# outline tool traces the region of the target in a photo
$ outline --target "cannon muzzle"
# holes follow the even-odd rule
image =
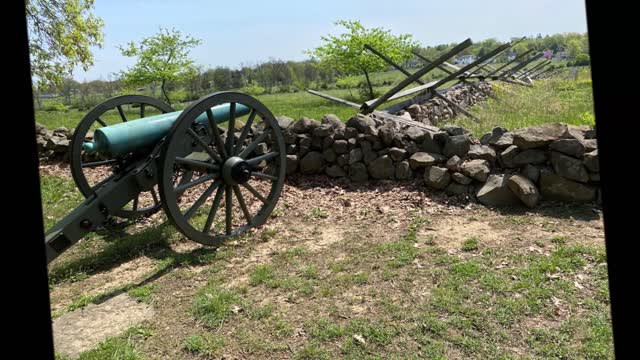
[[[136,150],[143,149],[152,146],[166,136],[174,123],[182,111],[176,111],[125,122],[100,128],[94,132],[94,141],[83,143],[83,151],[90,153],[98,153],[111,156],[120,156]],[[230,117],[230,104],[223,104],[211,108],[215,120],[218,124],[228,121]],[[247,115],[250,111],[248,107],[237,103],[235,111],[235,117]],[[207,124],[208,120],[206,112],[196,118],[195,122],[202,124]]]

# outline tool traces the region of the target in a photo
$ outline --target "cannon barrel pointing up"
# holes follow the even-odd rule
[[[176,111],[125,122],[100,128],[94,132],[94,141],[83,143],[83,150],[90,153],[98,153],[113,156],[119,156],[137,150],[149,147],[155,144],[167,135],[173,124],[182,111]],[[230,104],[223,104],[211,108],[216,123],[220,123],[228,121],[230,117]],[[249,108],[241,104],[236,104],[235,115],[237,117],[246,115],[250,112]],[[207,124],[208,120],[206,112],[204,112],[194,121],[203,124]]]

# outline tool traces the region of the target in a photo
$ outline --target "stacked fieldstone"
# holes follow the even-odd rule
[[[335,178],[345,177],[354,182],[385,179],[400,180],[422,179],[427,187],[444,191],[448,194],[472,197],[487,205],[512,205],[522,203],[530,207],[536,206],[541,199],[568,201],[594,201],[599,195],[598,186],[599,180],[597,147],[594,130],[588,127],[569,126],[563,123],[548,124],[511,132],[499,127],[477,140],[465,129],[450,125],[425,129],[383,121],[359,114],[344,124],[334,115],[324,115],[321,123],[305,117],[296,122],[286,117],[278,117],[278,122],[284,131],[287,148],[287,174],[324,175]]]
[[[439,98],[433,98],[421,104],[413,104],[397,114],[400,116],[426,124],[431,125],[441,123],[457,115],[458,111],[447,102]],[[467,108],[485,100],[487,96],[492,90],[490,84],[485,82],[478,82],[475,87],[464,84],[450,88],[442,95],[463,108]]]
[[[50,160],[59,160],[68,161],[69,148],[72,135],[71,131],[65,127],[60,127],[52,131],[47,129],[46,127],[36,122],[36,134],[37,150],[41,161]]]
[[[431,189],[444,191],[448,195],[475,199],[484,204],[497,206],[519,204],[534,207],[543,199],[573,202],[600,201],[598,152],[595,131],[587,126],[577,126],[555,123],[510,132],[499,126],[477,140],[465,129],[453,125],[414,127],[359,114],[344,123],[335,115],[327,114],[319,121],[304,117],[297,121],[284,116],[277,117],[279,127],[283,130],[287,156],[287,175],[298,173],[305,175],[326,175],[332,178],[346,178],[353,182],[384,179],[402,181],[418,179]],[[37,124],[37,142],[41,159],[68,161],[69,145],[72,132],[63,127],[50,131]],[[264,142],[256,147],[256,153],[260,155],[269,148]],[[254,128],[253,137],[257,136],[261,130]]]

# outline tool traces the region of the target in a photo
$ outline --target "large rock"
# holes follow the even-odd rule
[[[540,191],[544,199],[574,202],[587,202],[595,200],[596,194],[596,188],[567,179],[556,174],[548,170],[542,170],[540,176]]]
[[[417,152],[410,157],[409,162],[412,169],[417,169],[423,167],[430,166],[439,163],[443,162],[447,159],[441,155],[421,152]]]
[[[497,138],[493,139],[493,138],[489,140],[489,145],[502,149],[513,145],[513,133],[511,132],[507,132],[498,136]]]
[[[522,129],[513,132],[513,144],[522,149],[529,149],[543,147],[548,145],[552,142],[557,140],[571,138],[567,125],[563,123],[550,123],[539,126]]]
[[[405,149],[401,149],[396,147],[392,147],[389,151],[389,156],[395,161],[400,161],[404,159],[407,154],[407,152]]]
[[[516,155],[513,159],[513,164],[517,167],[529,164],[544,164],[547,160],[547,156],[545,152],[541,150],[535,149],[529,149],[521,152]]]
[[[343,154],[347,152],[348,148],[348,144],[347,140],[335,140],[332,145],[334,150],[336,153],[337,154]]]
[[[349,163],[349,155],[347,154],[341,154],[336,158],[336,162],[338,165],[343,167]]]
[[[471,143],[471,141],[468,135],[458,135],[456,136],[450,136],[444,147],[443,151],[443,155],[448,158],[455,155],[462,157],[466,155],[469,150]]]
[[[589,171],[595,172],[599,172],[599,164],[598,151],[597,149],[593,151],[585,154],[583,160],[585,165]]]
[[[413,126],[411,126],[404,130],[405,135],[411,140],[417,143],[421,143],[423,142],[425,137],[426,131],[417,127]]]
[[[466,175],[472,178],[481,182],[486,182],[490,172],[490,164],[485,160],[477,159],[463,162],[460,167],[461,172]]]
[[[318,127],[314,128],[312,133],[314,137],[325,137],[334,133],[334,127],[330,124],[323,124],[325,125],[321,125]]]
[[[363,163],[359,162],[357,162],[349,165],[349,177],[351,181],[356,182],[363,182],[368,180],[368,172],[366,167]]]
[[[448,138],[447,132],[435,132],[427,131],[425,134],[424,139],[421,145],[421,147],[424,152],[442,154],[442,149]]]
[[[334,150],[330,148],[323,150],[323,156],[326,161],[330,163],[334,163],[336,160],[337,156]]]
[[[577,181],[585,183],[589,181],[589,176],[587,171],[581,160],[556,152],[552,152],[551,159],[551,163],[555,172],[559,175],[568,179]]]
[[[537,183],[539,179],[540,174],[540,170],[536,167],[532,165],[528,164],[529,165],[526,165],[521,169],[520,174],[535,183]]]
[[[320,123],[316,120],[305,117],[303,117],[291,125],[290,126],[290,130],[295,133],[300,134],[308,133],[312,133],[314,129],[320,126]]]
[[[512,192],[508,186],[508,176],[503,174],[497,175],[493,175],[489,176],[485,184],[481,187],[476,195],[477,199],[482,203],[486,205],[495,206],[515,205],[520,203],[519,198]]]
[[[514,160],[519,153],[520,153],[520,149],[515,145],[511,145],[501,152],[499,158],[499,162],[501,167],[506,168],[513,168],[517,167],[514,162]]]
[[[496,153],[491,147],[484,145],[474,145],[476,144],[470,146],[470,148],[468,152],[468,156],[472,159],[483,159],[489,161],[490,163],[494,163],[496,159]]]
[[[294,173],[297,172],[298,168],[299,161],[297,155],[287,155],[286,158],[286,174],[289,175]]]
[[[445,168],[434,166],[430,166],[425,170],[424,177],[425,184],[430,187],[437,189],[445,189],[450,182],[450,175],[447,169]]]
[[[300,161],[300,172],[303,174],[317,174],[319,173],[324,169],[325,161],[322,153],[315,151],[311,151],[305,155]]]
[[[582,140],[574,139],[561,139],[552,142],[549,146],[552,149],[567,155],[574,157],[579,158],[583,156],[585,152],[585,146]]]
[[[346,176],[346,172],[340,166],[336,165],[331,165],[333,166],[330,166],[325,169],[325,173],[330,177],[336,178],[338,177],[342,177]]]
[[[508,132],[507,128],[501,127],[496,127],[492,129],[492,131],[483,135],[480,140],[481,144],[485,145],[489,145],[489,144],[493,145],[500,139],[502,135]]]
[[[395,175],[396,179],[401,180],[405,180],[410,179],[412,175],[412,171],[410,167],[409,162],[405,160],[400,162],[396,165],[395,171]]]
[[[287,129],[295,120],[289,117],[285,116],[276,116],[276,119],[279,127],[283,130]]]
[[[447,161],[445,165],[446,168],[454,172],[459,171],[460,166],[463,162],[461,158],[456,155],[455,155],[450,158]]]
[[[384,155],[372,161],[368,166],[368,171],[372,178],[377,179],[393,179],[395,170],[392,159],[388,155]]]
[[[452,180],[458,183],[463,185],[467,185],[471,183],[473,180],[470,178],[461,173],[457,172],[454,172],[452,175]]]
[[[536,206],[540,199],[540,195],[535,185],[532,181],[527,178],[520,175],[513,175],[508,178],[507,184],[509,188],[525,205],[531,208]]]
[[[585,146],[585,152],[588,152],[586,153],[593,151],[597,149],[597,140],[593,139],[587,139],[589,140],[584,140],[583,142]]]
[[[441,129],[451,136],[458,136],[463,135],[468,132],[463,128],[458,126],[452,125],[446,125],[441,128]]]
[[[395,136],[396,135],[396,131],[395,126],[391,123],[389,122],[379,128],[378,131],[378,135],[384,144],[388,146],[392,144]]]
[[[345,126],[345,125],[339,118],[339,117],[334,114],[325,114],[321,120],[321,124],[327,124],[331,125],[334,129],[338,129],[346,127]]]
[[[349,164],[352,164],[361,161],[363,158],[363,153],[361,148],[353,148],[349,153]]]
[[[358,132],[364,133],[366,128],[369,126],[373,126],[375,128],[376,123],[371,117],[367,115],[358,114],[349,119],[346,125],[348,127],[355,128]]]

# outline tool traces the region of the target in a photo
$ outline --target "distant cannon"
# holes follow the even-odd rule
[[[74,181],[86,200],[67,216],[47,231],[45,239],[48,264],[88,233],[116,218],[132,219],[149,216],[164,208],[168,218],[184,236],[205,245],[217,247],[229,237],[238,235],[253,227],[264,224],[275,207],[284,183],[286,156],[284,137],[272,113],[258,100],[246,94],[235,92],[219,92],[204,97],[188,106],[184,111],[175,111],[168,105],[156,99],[139,95],[125,95],[110,99],[92,109],[81,121],[74,131],[70,151],[70,165]],[[140,109],[136,120],[127,117],[126,107]],[[115,117],[119,123],[108,124]],[[144,113],[155,112],[150,117]]]

